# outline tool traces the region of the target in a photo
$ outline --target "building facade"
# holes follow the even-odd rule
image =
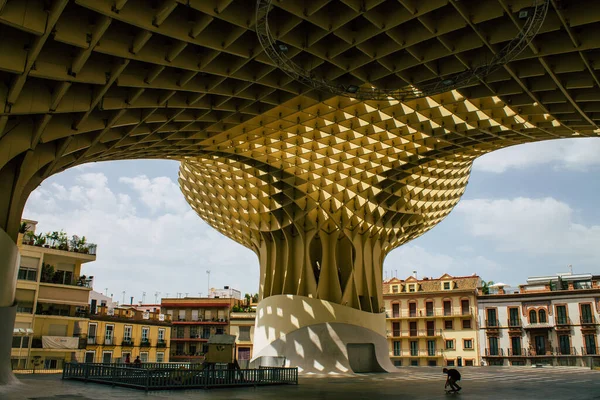
[[[248,368],[252,355],[254,335],[254,329],[256,317],[256,312],[232,312],[230,315],[230,334],[236,336],[236,358],[241,368]]]
[[[479,296],[478,300],[481,350],[483,362],[488,365],[533,365],[537,364],[550,365],[588,366],[591,357],[600,357],[598,350],[598,338],[600,299],[600,277],[589,274],[560,274],[553,276],[537,277],[529,278],[526,285],[521,285],[518,291],[507,292],[502,288],[495,294]]]
[[[161,302],[161,311],[171,318],[173,325],[173,331],[171,336],[170,359],[175,362],[202,362],[208,349],[208,339],[214,334],[230,334],[230,312],[234,306],[239,305],[240,300],[232,298],[195,298],[185,297],[183,298],[163,298]]]
[[[128,355],[132,363],[138,355],[142,362],[150,362],[155,363],[169,362],[170,358],[171,321],[169,315],[152,312],[138,311],[132,308],[115,308],[110,312],[106,306],[99,306],[96,314],[91,315],[88,326],[84,362],[107,363],[125,363]]]
[[[383,285],[386,314],[386,324],[389,354],[394,366],[472,366],[479,365],[479,354],[477,328],[477,288],[481,285],[479,276],[455,277],[446,274],[437,279],[429,278],[418,279],[413,275],[404,280],[394,278],[384,281]]]
[[[88,301],[94,277],[82,275],[83,264],[96,260],[95,248],[76,236],[69,239],[63,231],[44,234],[36,234],[37,221],[23,220],[22,232],[19,236],[19,244],[20,260],[16,293],[17,313],[14,329],[11,357],[12,368],[62,368],[63,362],[84,361],[85,337],[87,333]]]

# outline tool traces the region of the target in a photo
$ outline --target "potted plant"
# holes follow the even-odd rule
[[[58,249],[65,251],[69,251],[68,242],[68,238],[66,233],[62,230],[58,232],[57,241]]]
[[[40,247],[44,246],[46,242],[46,239],[45,235],[41,234],[37,235],[34,235],[34,245]]]
[[[29,245],[34,245],[34,241],[36,236],[32,231],[27,231],[24,236],[24,242]]]
[[[80,244],[80,239],[77,235],[73,235],[69,242],[69,247],[71,251],[78,252],[80,251],[80,247],[79,242]]]
[[[60,233],[57,231],[53,231],[55,232],[49,233],[48,232],[47,236],[49,243],[50,247],[57,249],[59,245]]]
[[[45,263],[42,264],[41,277],[41,281],[43,282],[52,283],[55,273],[54,268],[52,265]]]

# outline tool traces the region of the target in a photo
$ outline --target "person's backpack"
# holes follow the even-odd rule
[[[453,370],[455,371],[457,376],[456,380],[459,381],[461,380],[461,375],[459,371],[457,370]]]

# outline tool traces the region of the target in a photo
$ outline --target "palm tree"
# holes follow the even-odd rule
[[[489,294],[489,287],[495,283],[492,281],[483,281],[482,292],[482,294],[487,295]]]

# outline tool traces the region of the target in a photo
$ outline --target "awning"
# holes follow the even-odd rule
[[[44,349],[78,349],[79,343],[79,338],[75,337],[50,336],[49,336],[42,336],[42,344]]]

